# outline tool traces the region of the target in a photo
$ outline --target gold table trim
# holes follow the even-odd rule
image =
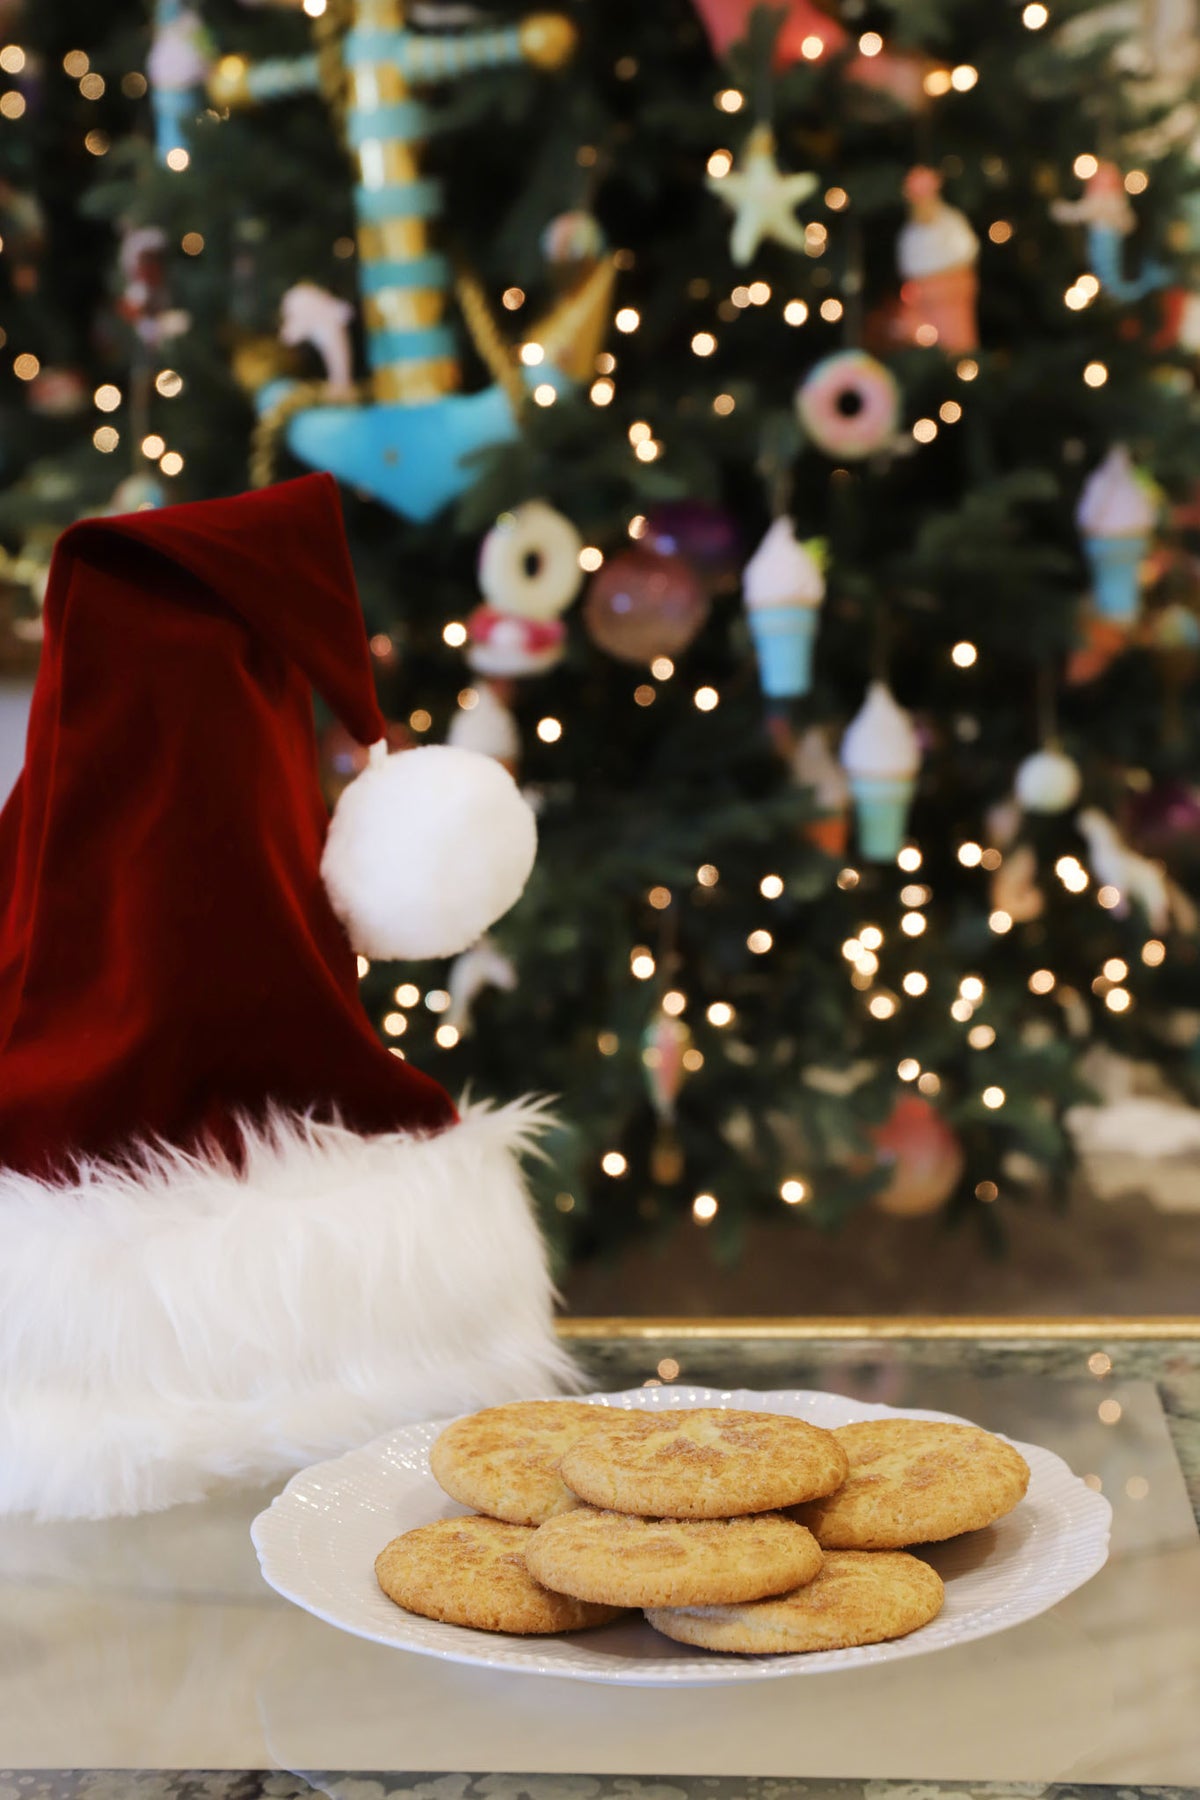
[[[714,1338],[747,1341],[773,1340],[799,1342],[873,1340],[951,1340],[1146,1341],[1167,1340],[1200,1341],[1200,1315],[1047,1317],[1043,1316],[878,1316],[793,1317],[782,1316],[744,1317],[733,1316],[693,1317],[570,1316],[556,1320],[556,1331],[563,1340],[637,1341],[666,1336],[678,1342]]]

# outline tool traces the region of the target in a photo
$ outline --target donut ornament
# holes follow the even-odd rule
[[[502,515],[484,539],[480,554],[478,576],[484,602],[468,618],[467,662],[477,673],[495,678],[539,675],[559,663],[565,650],[566,630],[561,617],[574,599],[583,577],[578,560],[582,542],[573,524],[545,502],[536,499]]]
[[[892,446],[897,435],[902,397],[896,380],[883,364],[862,350],[845,350],[826,357],[813,366],[800,386],[795,402],[799,420],[808,437],[828,456],[841,460],[860,460]]]

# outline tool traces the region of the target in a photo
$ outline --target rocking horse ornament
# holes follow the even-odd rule
[[[480,449],[513,437],[528,386],[514,349],[502,340],[477,284],[460,283],[463,309],[475,344],[494,377],[492,386],[463,394],[456,336],[448,317],[454,287],[450,267],[430,238],[444,205],[440,183],[421,173],[420,150],[433,120],[418,90],[469,77],[473,72],[524,62],[547,72],[561,67],[574,51],[575,29],[562,15],[536,12],[513,24],[442,33],[412,31],[405,22],[405,0],[351,0],[351,23],[340,44],[345,79],[347,140],[357,168],[355,196],[361,299],[369,375],[351,403],[344,388],[274,381],[257,396],[262,431],[272,439],[281,435],[293,454],[415,521],[428,521],[471,483],[468,461]],[[593,264],[579,286],[525,334],[544,348],[535,379],[561,391],[589,370],[608,316],[614,269],[607,258]],[[208,88],[216,105],[235,107],[320,88],[322,57],[314,54],[254,65],[237,56],[219,59]],[[255,478],[270,479],[268,466],[259,466]],[[176,0],[157,0],[161,10],[173,9]]]

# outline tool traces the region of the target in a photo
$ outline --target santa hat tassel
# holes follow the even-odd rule
[[[334,910],[359,954],[385,960],[415,960],[459,954],[519,899],[533,866],[537,844],[535,816],[509,774],[494,758],[452,746],[427,746],[389,755],[384,739],[371,746],[369,765],[343,792],[333,813],[321,866],[322,878]]]

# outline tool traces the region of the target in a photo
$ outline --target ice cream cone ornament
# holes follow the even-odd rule
[[[821,539],[802,544],[797,538],[792,520],[785,514],[774,521],[744,570],[743,585],[747,616],[758,660],[762,690],[767,699],[794,699],[809,693],[812,685],[812,654],[821,603],[825,595],[824,563],[827,549]]]
[[[1088,255],[1091,270],[1106,292],[1121,303],[1130,304],[1171,283],[1171,273],[1150,259],[1137,276],[1127,276],[1124,271],[1123,243],[1136,228],[1136,217],[1125,188],[1121,171],[1112,160],[1100,160],[1093,174],[1086,179],[1083,196],[1075,201],[1056,200],[1051,207],[1052,216],[1061,223],[1081,223],[1086,226]]]
[[[1103,461],[1087,476],[1077,505],[1076,518],[1092,579],[1092,595],[1096,611],[1104,618],[1121,625],[1130,625],[1138,614],[1141,591],[1141,566],[1148,550],[1158,511],[1158,498],[1152,483],[1135,469],[1126,445],[1113,444]]]
[[[860,851],[867,861],[893,862],[904,841],[907,819],[921,760],[920,743],[910,714],[898,705],[886,681],[877,678],[870,683],[862,707],[847,728],[841,743],[840,760],[849,778],[855,812]]]
[[[903,190],[911,213],[897,240],[897,263],[902,282],[900,328],[905,339],[924,345],[938,344],[947,354],[958,355],[978,347],[977,309],[979,242],[966,216],[941,197],[941,176],[934,170],[920,165],[909,172]]]

